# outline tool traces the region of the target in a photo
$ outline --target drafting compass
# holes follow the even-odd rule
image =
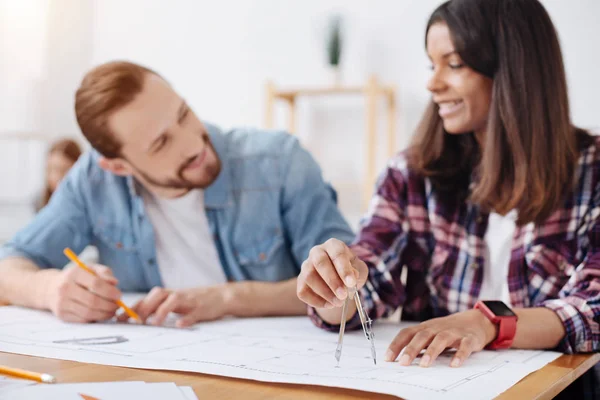
[[[338,342],[335,354],[335,357],[339,366],[343,343],[343,337],[345,332],[345,328],[347,316],[348,304],[354,298],[361,323],[366,339],[370,342],[371,350],[371,355],[375,365],[376,363],[376,355],[374,341],[374,334],[372,330],[372,321],[366,313],[362,305],[358,291],[354,288],[350,288],[348,291],[348,295],[342,306],[342,311]]]

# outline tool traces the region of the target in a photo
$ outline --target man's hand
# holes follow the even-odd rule
[[[309,258],[303,263],[297,282],[297,295],[302,301],[311,306],[319,308],[329,308],[340,307],[347,296],[347,287],[355,287],[359,289],[365,284],[368,274],[368,268],[365,263],[353,254],[346,244],[336,239],[330,239],[323,244],[312,248],[309,254]]]
[[[451,362],[451,367],[458,367],[469,357],[472,352],[479,351],[495,339],[497,333],[495,325],[478,310],[470,310],[444,317],[432,319],[415,326],[401,330],[391,343],[385,357],[385,361],[394,361],[403,348],[404,351],[399,361],[401,365],[410,365],[420,352],[425,349],[419,365],[423,367],[429,367],[446,348],[456,348],[457,350]]]
[[[75,266],[67,268],[52,275],[48,282],[45,302],[54,315],[67,322],[76,322],[80,323],[106,320],[112,318],[119,307],[114,302],[121,298],[121,293],[116,286],[118,282],[108,267],[100,265],[89,266],[97,273],[97,277]]]
[[[169,290],[158,287],[153,288],[146,297],[139,301],[132,307],[145,322],[152,315],[151,323],[158,326],[162,325],[170,312],[180,314],[181,318],[177,320],[176,327],[187,327],[201,321],[210,321],[218,319],[228,315],[229,311],[229,285],[221,285],[219,286],[177,290]],[[126,315],[119,315],[119,321],[126,321],[129,317]]]

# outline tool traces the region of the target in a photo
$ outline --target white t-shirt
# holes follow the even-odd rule
[[[164,287],[170,289],[178,289],[216,285],[226,282],[226,277],[221,265],[207,219],[204,206],[204,194],[202,190],[196,189],[179,198],[167,199],[157,197],[144,190],[142,194],[147,214],[154,229],[157,263]]]
[[[508,285],[508,272],[512,249],[513,238],[515,233],[516,227],[517,212],[514,210],[503,216],[496,213],[490,213],[489,217],[487,230],[484,238],[488,251],[484,267],[482,287],[480,292],[479,299],[484,300],[500,300],[511,306]]]

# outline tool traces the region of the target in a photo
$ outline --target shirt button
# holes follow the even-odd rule
[[[470,268],[472,269],[476,269],[478,268],[478,264],[477,262],[473,262],[470,264]]]
[[[121,242],[117,242],[119,243],[116,243],[116,247],[119,249],[122,249],[123,248],[123,244]]]
[[[149,260],[148,258],[148,263],[150,264],[154,264],[155,261],[154,258],[150,258]]]
[[[263,261],[267,258],[266,257],[265,253],[260,253],[259,258],[262,262]]]

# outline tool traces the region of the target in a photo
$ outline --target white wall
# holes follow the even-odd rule
[[[10,236],[33,215],[32,203],[42,187],[47,144],[57,137],[68,136],[80,137],[73,111],[74,92],[83,74],[90,68],[92,50],[93,4],[87,1],[73,0],[0,0],[0,172],[0,242]],[[22,141],[23,136],[40,135],[43,140]],[[7,134],[16,135],[20,140],[6,139]]]
[[[600,36],[597,29],[600,16],[600,0],[541,0],[547,8],[557,28],[565,61],[569,86],[571,109],[574,122],[579,125],[586,128],[600,128],[600,102],[597,94],[600,89],[600,76],[597,72],[600,64]]]
[[[39,113],[31,115],[0,110],[0,116],[27,129],[50,127],[54,133],[76,131],[72,109],[72,94],[84,70],[96,64],[115,59],[127,59],[145,64],[163,74],[189,102],[200,117],[226,127],[245,125],[262,126],[264,110],[264,83],[268,78],[283,86],[309,86],[330,83],[324,55],[324,32],[328,16],[335,12],[343,14],[346,32],[343,54],[343,83],[361,84],[374,72],[382,81],[396,85],[399,94],[398,141],[400,147],[405,146],[429,97],[424,87],[429,71],[423,45],[423,33],[428,16],[441,1],[435,0],[171,0],[37,0],[51,2],[55,23],[49,35],[54,46],[42,59],[45,64],[40,73],[45,79],[46,90],[40,98],[30,95],[30,99],[42,99]],[[600,0],[543,0],[555,22],[563,45],[569,80],[574,121],[585,127],[600,126],[596,93],[600,88],[600,75],[596,73],[600,60],[600,38],[594,30],[600,15]],[[321,163],[328,179],[360,180],[362,171],[363,100],[357,99],[304,100],[299,104],[299,135]],[[0,60],[1,106],[10,108],[11,96],[33,90],[31,81],[18,81],[8,96],[3,93],[7,80]],[[342,205],[352,220],[356,220],[360,195],[357,191],[341,191]],[[0,0],[4,2],[35,1],[31,0]],[[284,119],[280,119],[280,126],[285,127]],[[381,149],[380,166],[384,159]]]
[[[0,134],[7,132],[42,133],[51,137],[76,134],[78,130],[73,111],[74,92],[84,73],[92,66],[93,36],[93,3],[79,0],[0,0],[0,88]]]
[[[0,85],[1,89],[0,102],[0,123],[3,130],[32,130],[37,128],[36,124],[39,117],[39,83],[45,78],[45,52],[46,18],[49,2],[48,0],[33,1],[29,0],[18,2],[7,0],[0,0]]]
[[[320,35],[327,16],[332,12],[341,12],[346,19],[347,35],[343,58],[344,82],[361,84],[370,73],[376,72],[384,80],[398,86],[407,121],[402,127],[405,132],[413,129],[422,106],[428,98],[424,85],[428,72],[423,46],[423,31],[430,12],[441,2],[437,0],[378,0],[367,2],[361,0],[317,1],[289,0],[220,1],[96,0],[93,62],[98,63],[117,58],[125,58],[148,64],[165,75],[193,103],[200,114],[226,125],[261,125],[263,112],[263,82],[270,78],[283,85],[311,85],[326,82],[328,78],[323,63],[323,41]],[[600,60],[600,40],[594,29],[600,14],[600,0],[543,0],[558,28],[569,73],[575,121],[583,125],[599,124],[595,116],[595,89],[600,88],[600,76],[595,73]]]

